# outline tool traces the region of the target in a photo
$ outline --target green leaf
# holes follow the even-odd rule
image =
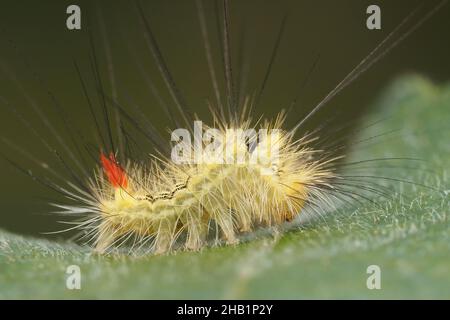
[[[449,174],[450,160],[449,126],[450,120],[450,86],[436,86],[418,76],[409,76],[396,81],[382,96],[375,106],[373,115],[367,116],[357,141],[396,129],[402,130],[356,144],[349,156],[349,162],[367,159],[391,157],[414,157],[422,160],[400,160],[376,162],[377,168],[365,167],[376,163],[366,162],[357,174],[404,179],[431,186],[438,190],[387,179],[378,179],[377,183],[392,189],[391,198],[375,197],[373,203],[367,202],[333,210],[326,216],[303,224],[284,233],[258,232],[254,238],[235,246],[208,248],[200,252],[181,252],[166,256],[131,257],[122,255],[100,256],[91,253],[90,249],[70,243],[56,243],[44,240],[32,239],[4,232],[0,232],[0,298],[213,298],[450,298],[450,226],[449,222],[450,194]],[[66,268],[71,265],[78,265],[81,270],[81,290],[66,289]],[[369,275],[366,271],[369,265],[378,265],[381,269],[381,290],[369,290],[365,284]],[[387,117],[385,121],[369,126],[373,122]]]

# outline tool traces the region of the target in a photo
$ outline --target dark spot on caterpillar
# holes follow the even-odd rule
[[[164,199],[170,199],[172,197],[172,193],[170,192],[161,192],[154,197],[155,200]]]
[[[162,192],[160,193],[154,197],[150,194],[146,194],[145,198],[139,199],[140,200],[146,200],[151,202],[152,203],[156,201],[157,200],[163,199],[167,200],[173,198],[176,192],[181,190],[187,188],[187,187],[190,177],[188,177],[184,183],[180,183],[176,184],[174,189],[170,192]]]

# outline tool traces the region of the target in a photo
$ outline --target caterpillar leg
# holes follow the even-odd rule
[[[102,223],[99,227],[98,235],[96,241],[95,252],[101,254],[105,253],[111,246],[114,242],[116,238],[115,230],[105,223]]]
[[[186,249],[193,250],[198,250],[202,247],[205,242],[207,236],[208,228],[208,219],[204,215],[200,215],[195,213],[191,213],[187,218],[186,225],[187,233],[187,237],[185,245]]]
[[[221,229],[224,236],[227,244],[234,244],[238,243],[238,239],[236,238],[234,226],[233,221],[232,212],[229,208],[229,210],[220,216],[221,217],[218,216],[216,221]]]
[[[177,221],[172,219],[167,218],[162,220],[159,224],[158,231],[156,234],[154,245],[154,250],[155,254],[162,254],[167,253],[170,249],[175,240],[176,236],[176,229]]]

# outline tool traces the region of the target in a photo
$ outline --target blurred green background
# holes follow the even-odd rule
[[[99,104],[89,60],[92,49],[89,44],[88,25],[92,31],[101,74],[107,93],[112,94],[112,87],[108,77],[105,44],[105,34],[109,42],[118,98],[127,107],[133,103],[140,105],[158,129],[164,133],[169,124],[145,80],[142,71],[150,77],[166,103],[172,103],[145,43],[135,6],[129,1],[18,1],[2,0],[0,14],[0,58],[1,134],[51,166],[59,166],[54,156],[21,124],[4,102],[14,106],[49,144],[57,145],[57,138],[48,131],[30,104],[31,99],[50,120],[66,142],[68,137],[55,108],[53,97],[58,101],[72,124],[95,146],[94,128],[73,62],[79,65],[97,109]],[[231,1],[232,45],[234,69],[237,82],[242,83],[242,76],[246,73],[248,81],[244,91],[251,94],[260,88],[283,15],[288,13],[288,19],[275,62],[260,104],[255,113],[255,117],[263,114],[270,116],[288,106],[297,93],[300,84],[318,55],[320,60],[301,95],[290,124],[317,103],[421,1],[268,1],[246,1]],[[450,44],[447,40],[450,27],[450,9],[446,6],[381,61],[332,101],[325,110],[312,119],[308,126],[312,127],[334,116],[334,125],[346,123],[367,113],[373,100],[390,80],[402,73],[418,72],[437,82],[448,81],[450,76]],[[195,1],[143,1],[142,3],[162,52],[178,85],[191,108],[203,118],[207,114],[206,99],[213,96],[198,20]],[[58,217],[50,214],[46,202],[59,199],[57,195],[42,187],[6,163],[2,163],[0,189],[2,208],[0,215],[0,227],[17,233],[39,235],[43,232],[56,230]],[[217,72],[222,77],[220,45],[217,39],[217,27],[214,1],[204,3]],[[82,31],[70,31],[65,27],[66,9],[69,4],[78,4],[82,11]],[[366,7],[373,3],[379,4],[382,14],[382,30],[371,31],[366,28]],[[4,145],[1,152],[36,173],[45,172],[12,148]],[[139,141],[143,153],[152,151],[143,141]],[[429,8],[432,1],[422,1]]]

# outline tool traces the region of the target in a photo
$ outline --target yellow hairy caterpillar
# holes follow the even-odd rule
[[[114,91],[111,98],[106,94],[101,80],[93,38],[90,32],[91,66],[101,107],[95,110],[80,68],[74,63],[82,91],[96,128],[96,142],[94,146],[85,143],[84,131],[74,130],[52,93],[44,86],[57,107],[58,113],[72,141],[68,143],[61,138],[51,122],[30,98],[31,104],[51,134],[55,136],[59,149],[47,142],[15,108],[11,108],[65,170],[70,179],[47,167],[47,172],[65,183],[39,176],[7,159],[11,163],[40,183],[53,190],[71,203],[50,203],[57,209],[56,213],[80,218],[69,230],[81,230],[80,239],[93,244],[97,252],[105,253],[128,244],[130,250],[144,248],[161,255],[176,249],[199,250],[211,243],[238,243],[240,235],[250,233],[262,227],[279,226],[294,219],[309,210],[319,215],[324,212],[324,206],[333,206],[333,202],[372,201],[365,193],[386,196],[387,190],[370,181],[362,181],[363,176],[344,176],[338,170],[345,155],[340,152],[339,139],[327,145],[319,144],[335,137],[320,137],[320,128],[311,132],[299,132],[303,125],[336,95],[354,81],[447,2],[443,0],[404,32],[400,33],[416,12],[409,15],[383,40],[328,94],[291,128],[286,125],[286,118],[291,115],[293,104],[287,111],[281,110],[274,119],[262,120],[254,111],[262,93],[252,95],[245,92],[237,97],[231,58],[229,0],[222,1],[219,25],[226,100],[222,101],[213,61],[202,1],[196,2],[205,52],[216,101],[208,104],[212,120],[203,122],[187,105],[170,72],[142,7],[137,3],[140,21],[144,30],[146,44],[153,57],[174,104],[162,106],[175,130],[171,135],[171,143],[159,133],[137,107],[138,116],[132,114],[119,102]],[[133,141],[128,126],[149,140],[155,151],[139,162],[128,150]],[[264,88],[285,24],[283,20],[261,90]],[[18,146],[13,147],[39,165],[43,163]],[[86,170],[86,155],[97,164],[95,170]],[[104,34],[108,65],[110,57],[109,48]],[[156,91],[150,81],[151,90]]]
[[[97,240],[97,250],[102,252],[124,234],[133,233],[143,238],[154,238],[155,251],[161,253],[171,249],[177,238],[184,235],[184,248],[198,250],[205,244],[209,234],[215,232],[228,243],[236,243],[236,233],[253,231],[256,226],[273,226],[292,220],[318,189],[331,185],[331,180],[336,176],[329,167],[335,159],[313,159],[312,155],[318,151],[308,148],[308,139],[304,137],[300,139],[293,138],[293,132],[278,132],[274,135],[275,130],[281,128],[284,120],[281,115],[270,127],[270,133],[257,141],[256,134],[246,139],[237,139],[236,135],[228,135],[226,146],[231,149],[230,157],[234,161],[224,161],[220,156],[226,152],[218,147],[213,153],[204,153],[201,163],[173,164],[170,159],[165,159],[163,167],[159,166],[162,160],[155,160],[148,173],[144,168],[130,164],[124,170],[116,163],[112,153],[109,159],[102,154],[103,167],[109,181],[105,181],[103,173],[99,174],[92,189],[100,203],[99,207],[102,217]],[[224,122],[219,127],[225,137],[225,130],[231,131]],[[236,123],[240,129],[248,129],[248,123]],[[250,160],[255,153],[259,155],[254,161]],[[241,150],[242,160],[236,157]]]

